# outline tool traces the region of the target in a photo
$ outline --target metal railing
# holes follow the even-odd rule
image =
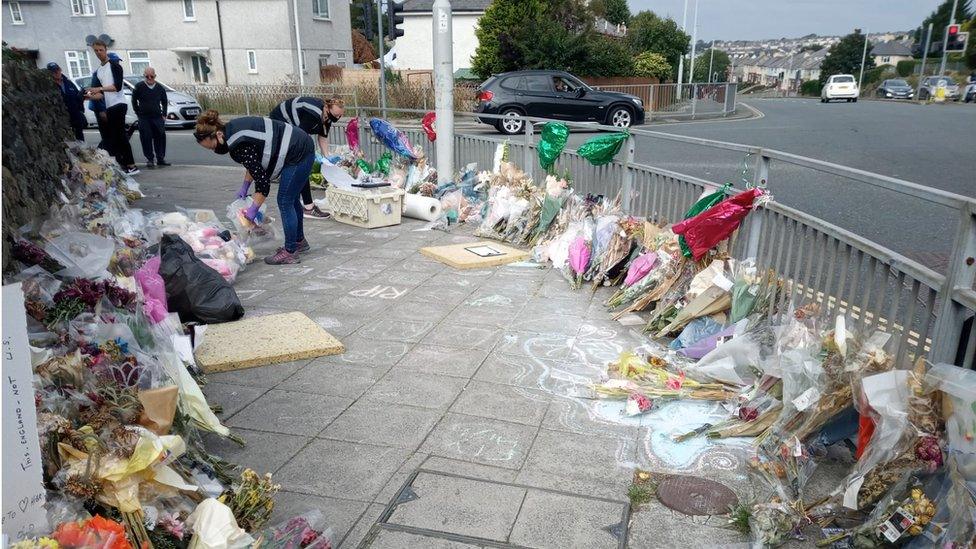
[[[625,212],[663,223],[677,221],[702,193],[719,188],[718,183],[634,162],[635,136],[751,155],[754,160],[752,185],[767,187],[772,163],[812,170],[823,177],[837,176],[956,211],[957,229],[945,274],[826,221],[774,201],[766,202],[749,215],[730,244],[730,254],[740,259],[755,258],[759,267],[775,271],[778,283],[773,299],[782,314],[790,303],[818,302],[824,315],[848,314],[855,328],[884,330],[893,336],[895,351],[908,360],[923,356],[933,362],[948,362],[972,369],[976,355],[976,199],[928,188],[914,183],[777,150],[632,128],[629,139],[617,159],[607,165],[595,168],[571,149],[563,150],[554,169],[570,171],[576,192],[620,196]],[[510,157],[530,175],[543,175],[536,152],[538,127],[548,120],[526,117],[524,133],[510,140],[486,135],[455,135],[455,167],[476,161],[481,166],[490,166],[498,144],[509,141]],[[361,139],[367,156],[376,158],[384,147],[372,138]],[[589,131],[621,131],[615,127],[565,123]],[[427,142],[420,130],[404,129],[413,143]],[[402,116],[420,116],[423,111],[399,111]],[[436,150],[427,146],[431,164],[436,162]],[[471,118],[473,113],[458,112],[457,118]],[[345,143],[345,133],[339,132],[337,143]],[[481,119],[501,118],[478,114]]]
[[[624,93],[636,96],[642,100],[648,122],[655,117],[674,118],[686,117],[693,119],[706,117],[727,116],[736,111],[737,83],[689,83],[687,84],[646,84],[594,86],[596,89]]]

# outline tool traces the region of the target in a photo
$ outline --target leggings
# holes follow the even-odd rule
[[[282,170],[280,176],[280,182],[277,197],[277,203],[282,219],[282,223],[285,235],[285,249],[293,254],[296,250],[299,241],[304,240],[303,223],[304,209],[301,199],[302,191],[308,184],[308,180],[315,157],[314,152],[309,152],[302,160],[295,164],[286,165]]]

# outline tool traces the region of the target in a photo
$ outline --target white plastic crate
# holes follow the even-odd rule
[[[404,191],[388,187],[372,189],[354,189],[350,190],[340,189],[334,186],[329,186],[326,197],[333,218],[339,222],[364,228],[372,228],[383,227],[400,224]]]

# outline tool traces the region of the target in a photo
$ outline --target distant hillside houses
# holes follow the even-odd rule
[[[787,55],[774,55],[770,54],[757,56],[743,57],[735,61],[734,74],[736,81],[751,84],[757,84],[794,91],[799,89],[800,84],[804,81],[820,79],[820,67],[828,51],[828,47],[815,51],[809,51]]]

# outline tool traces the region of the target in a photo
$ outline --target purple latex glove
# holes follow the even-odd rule
[[[263,217],[260,212],[260,205],[256,203],[252,203],[249,207],[244,210],[245,217],[256,224],[260,224]]]
[[[244,180],[240,189],[236,196],[237,199],[243,199],[247,197],[251,183],[250,181]]]

